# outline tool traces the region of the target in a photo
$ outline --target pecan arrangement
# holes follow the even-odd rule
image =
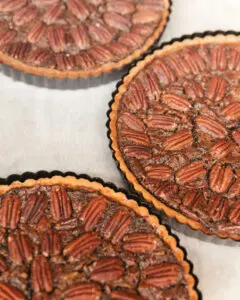
[[[81,187],[75,187],[78,182],[76,178],[73,185],[56,184],[56,179],[49,179],[48,185],[37,183],[10,187],[0,195],[0,299],[11,300],[29,299],[38,300],[59,299],[73,300],[124,299],[128,300],[147,299],[175,299],[176,294],[181,299],[197,299],[197,295],[193,290],[193,279],[189,273],[189,265],[183,261],[183,254],[176,246],[175,240],[167,234],[166,229],[157,222],[155,217],[151,217],[144,207],[141,214],[135,211],[140,208],[135,201],[126,199],[124,194],[111,191],[113,200],[108,187],[105,194],[98,191],[92,183],[84,181]],[[127,205],[122,204],[124,197]],[[64,179],[66,183],[72,180]]]
[[[208,37],[202,39],[188,40],[172,44],[146,58],[144,63],[132,69],[128,79],[129,84],[123,84],[115,98],[110,115],[110,123],[111,137],[116,158],[120,163],[120,168],[132,184],[136,190],[144,194],[145,198],[164,209],[169,216],[176,216],[181,221],[206,232],[236,239],[240,239],[240,39],[235,36]],[[160,203],[167,204],[162,207]]]
[[[129,63],[135,56],[131,59],[130,55],[139,49],[137,57],[152,45],[162,32],[166,23],[170,4],[168,0],[62,0],[0,0],[0,50],[5,54],[30,66],[63,71],[82,71],[82,75],[94,74],[95,70],[99,73],[99,67],[115,62],[115,67],[121,67],[120,61],[128,58],[124,63]]]

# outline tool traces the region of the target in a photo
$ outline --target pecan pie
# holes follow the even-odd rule
[[[194,290],[195,282],[189,271],[189,265],[184,259],[183,253],[176,245],[175,239],[169,235],[165,227],[159,224],[158,219],[154,216],[149,214],[146,208],[138,206],[136,201],[128,199],[126,195],[100,183],[82,178],[54,176],[55,177],[36,180],[30,179],[22,183],[18,181],[10,185],[0,186],[0,299],[11,300],[29,299],[38,300],[58,299],[75,300],[93,300],[114,299],[118,300],[157,299],[197,299],[199,294]]]
[[[0,58],[3,62],[23,71],[49,77],[53,76],[63,78],[68,77],[75,78],[79,76],[86,77],[90,75],[98,75],[104,72],[108,72],[114,69],[118,69],[134,60],[152,46],[162,33],[168,20],[170,8],[170,0],[0,0]]]
[[[167,45],[148,56],[130,71],[115,95],[110,113],[110,136],[115,157],[122,171],[135,190],[143,195],[146,201],[150,202],[171,217],[175,217],[179,222],[187,224],[208,234],[215,234],[221,237],[230,237],[234,239],[240,239],[240,36],[232,34],[219,34],[180,40]]]

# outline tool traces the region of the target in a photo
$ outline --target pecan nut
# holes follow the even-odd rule
[[[58,233],[52,229],[48,231],[47,231],[43,234],[42,239],[41,246],[42,254],[47,257],[50,256],[55,256],[60,254],[61,252],[61,242],[60,237]]]
[[[145,277],[143,284],[159,288],[165,288],[178,283],[182,278],[181,272],[179,267],[177,264],[171,263],[164,263],[166,264],[152,265],[148,267],[143,270],[143,273]]]
[[[120,120],[124,122],[129,128],[135,131],[139,131],[141,132],[145,130],[145,126],[143,122],[140,119],[133,115],[127,112],[126,112],[121,115]]]
[[[84,256],[89,255],[95,251],[97,249],[101,242],[101,240],[97,232],[91,232],[89,233],[85,233],[83,234],[79,237],[71,242],[64,248],[63,253],[64,255],[68,256],[70,260],[74,260],[80,257]]]
[[[177,128],[178,124],[177,125],[177,120],[175,117],[166,115],[149,115],[147,119],[144,120],[145,124],[149,127],[155,129],[161,129],[169,131],[173,131]]]
[[[227,120],[235,120],[240,119],[240,103],[238,102],[234,103],[232,103],[225,107],[222,111],[223,114],[225,115]]]
[[[123,242],[123,249],[134,253],[144,253],[151,252],[155,250],[157,246],[157,242],[156,237],[154,234],[144,233],[132,233],[134,234],[129,234],[124,237]]]
[[[179,184],[184,185],[184,184],[192,182],[198,180],[202,178],[206,175],[207,171],[205,167],[205,163],[202,161],[197,161],[199,162],[195,162],[188,164],[190,165],[185,166],[176,173],[176,180]]]
[[[119,258],[115,257],[107,257],[101,259],[94,263],[92,267],[91,268],[92,273],[91,274],[91,279],[95,281],[104,282],[116,280],[120,278],[123,274],[124,270],[122,262]]]
[[[52,215],[54,220],[58,221],[69,218],[71,217],[72,209],[71,200],[68,198],[67,193],[65,188],[61,187],[60,188],[54,189],[52,190],[51,195],[51,209]]]
[[[39,193],[32,194],[27,201],[22,211],[20,222],[23,223],[35,224],[39,222],[41,218],[44,214],[46,208],[48,204],[48,201],[45,193],[43,192],[37,192]]]
[[[226,93],[227,87],[228,85],[226,80],[220,77],[215,76],[214,78],[213,76],[209,82],[209,83],[207,91],[207,97],[212,100],[219,101],[223,99]]]
[[[162,101],[166,104],[171,108],[182,112],[186,112],[191,108],[191,104],[184,98],[183,97],[176,94],[166,94],[162,96]]]
[[[225,157],[231,152],[232,148],[232,144],[230,140],[228,140],[222,139],[224,140],[219,140],[214,143],[211,147],[209,153],[214,157],[217,159],[221,159]]]
[[[229,215],[229,221],[230,219],[231,223],[234,223],[240,225],[240,201],[238,201],[231,207]]]
[[[98,196],[100,197],[95,197],[91,199],[85,207],[80,217],[80,218],[83,222],[85,230],[87,231],[91,231],[96,225],[102,216],[104,211],[105,210],[107,206],[107,202],[105,198],[102,196]]]
[[[223,220],[226,215],[228,208],[228,202],[227,200],[222,198],[220,195],[216,195],[211,199],[212,203],[209,214],[210,216],[214,221]]]
[[[73,285],[68,288],[64,291],[64,299],[68,300],[72,300],[76,299],[83,300],[87,299],[96,300],[100,299],[102,292],[101,293],[101,288],[99,285],[92,283],[79,283],[74,285]]]
[[[177,151],[191,147],[193,143],[193,138],[191,132],[187,130],[182,130],[169,136],[163,144],[163,147],[167,150],[173,151]]]
[[[22,234],[18,229],[16,232],[12,233],[8,236],[8,243],[9,255],[12,261],[16,263],[17,264],[25,264],[29,263],[32,259],[33,257],[32,248],[32,244],[28,236],[24,234]]]
[[[113,244],[116,244],[121,241],[121,240],[125,234],[128,230],[128,226],[129,227],[132,220],[131,216],[130,215],[127,211],[122,210],[118,210],[108,222],[105,227],[104,236],[107,239],[111,239]]]
[[[210,188],[214,191],[218,193],[222,193],[226,191],[230,185],[233,178],[233,171],[231,167],[229,166],[223,166],[219,163],[216,163],[211,170],[210,173],[209,179],[210,183]]]
[[[52,272],[50,264],[47,259],[42,255],[40,255],[34,258],[32,265],[31,276],[33,290],[36,292],[51,292],[53,289],[53,285]]]
[[[163,165],[150,165],[145,168],[146,173],[146,177],[156,179],[163,180],[167,180],[171,178],[172,174],[172,169],[170,167]]]
[[[147,147],[139,145],[128,145],[123,148],[123,151],[126,156],[134,158],[138,157],[140,159],[149,159],[151,156],[151,149],[150,149]]]
[[[0,210],[0,225],[2,225],[4,227],[8,227],[12,229],[15,229],[19,221],[20,217],[20,198],[14,195],[7,195],[2,201],[2,206]]]
[[[9,300],[24,300],[25,298],[25,297],[22,292],[18,289],[8,284],[2,283],[0,283],[0,299]]]
[[[202,116],[198,116],[196,119],[196,123],[200,129],[201,130],[206,133],[212,136],[213,137],[223,139],[227,135],[227,131],[225,127],[223,125],[216,121],[208,117]]]

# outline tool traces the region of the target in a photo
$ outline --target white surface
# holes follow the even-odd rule
[[[87,173],[92,176],[102,177],[106,181],[111,181],[120,186],[124,186],[118,171],[111,156],[106,135],[106,113],[111,96],[116,84],[122,73],[117,71],[113,74],[103,76],[99,78],[69,84],[72,88],[79,85],[89,87],[85,89],[64,90],[44,88],[14,80],[5,74],[0,73],[1,84],[0,89],[1,104],[0,109],[0,139],[1,143],[0,150],[0,177],[4,177],[14,173],[21,173],[25,171],[37,171],[43,169],[50,171],[56,169],[64,171],[70,170],[79,173]],[[199,288],[202,292],[204,300],[232,300],[239,299],[240,262],[239,247],[237,243],[228,246],[199,240],[194,237],[189,237],[179,234],[183,246],[187,249],[189,258],[194,264],[194,272],[199,278]],[[240,5],[240,0],[175,0],[172,9],[171,19],[161,41],[167,41],[175,37],[199,31],[223,29],[228,30],[234,29],[240,31],[240,21],[239,17]],[[54,83],[50,82],[52,88]],[[57,86],[62,86],[58,82]]]

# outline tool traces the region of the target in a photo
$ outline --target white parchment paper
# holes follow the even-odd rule
[[[62,82],[50,81],[45,81],[41,78],[24,77],[28,82],[23,82],[18,74],[12,78],[11,73],[7,68],[2,66],[0,76],[0,177],[5,177],[13,173],[22,173],[26,171],[51,170],[72,171],[79,173],[87,173],[92,176],[102,177],[106,181],[111,181],[121,187],[125,186],[111,156],[106,135],[106,111],[117,82],[125,71],[119,71],[93,79]],[[226,243],[213,239],[205,239],[202,235],[199,240],[193,232],[186,232],[184,228],[177,226],[177,233],[181,240],[181,244],[188,250],[188,257],[194,264],[194,272],[199,278],[199,288],[202,292],[204,300],[234,300],[240,299],[240,243]],[[161,42],[186,34],[209,30],[233,30],[240,31],[240,0],[173,0],[172,12],[170,21],[162,38]],[[44,83],[48,87],[43,87]]]

